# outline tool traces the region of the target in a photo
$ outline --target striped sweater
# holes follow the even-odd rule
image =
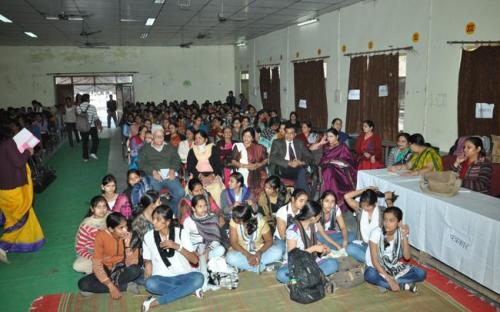
[[[484,193],[488,193],[490,189],[493,170],[491,162],[484,157],[481,157],[475,162],[469,166],[462,181],[462,187],[467,188],[474,191]],[[460,164],[456,167],[452,163],[452,168],[454,172],[460,173],[462,168],[462,164]]]
[[[96,235],[99,229],[106,229],[105,218],[100,219],[96,219],[92,217],[87,217],[89,218],[84,219],[79,228],[76,236],[75,243],[75,247],[77,255],[86,259],[91,259],[94,252],[94,243]]]

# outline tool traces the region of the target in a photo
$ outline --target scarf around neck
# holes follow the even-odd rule
[[[161,240],[160,233],[159,231],[154,231],[153,233],[156,246],[161,257],[166,267],[168,268],[171,264],[169,260],[175,253],[175,249],[164,249],[160,247]],[[169,233],[169,240],[175,241],[175,228],[174,226],[170,226]]]
[[[403,256],[402,243],[402,236],[400,228],[397,228],[393,236],[394,244],[392,252],[388,255],[384,253],[387,245],[386,235],[384,233],[380,236],[380,240],[378,246],[378,258],[379,262],[386,272],[390,275],[394,277],[399,277],[405,274],[409,271],[409,266],[400,262],[399,259]]]

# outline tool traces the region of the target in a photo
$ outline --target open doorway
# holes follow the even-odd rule
[[[63,76],[54,76],[57,105],[64,105],[64,100],[66,96],[70,96],[74,97],[78,93],[82,94],[89,93],[91,104],[95,105],[100,119],[103,125],[107,125],[107,102],[111,94],[117,105],[117,120],[120,120],[125,102],[134,102],[133,78],[132,74],[127,74],[121,73],[119,74],[103,74],[99,75],[91,74],[66,74]],[[110,124],[111,128],[118,126],[112,120]]]
[[[109,99],[110,94],[116,102],[116,86],[107,84],[99,84],[95,85],[74,85],[74,96],[79,93],[84,94],[86,93],[90,95],[90,103],[96,107],[98,116],[101,121],[103,125],[107,125],[107,102]],[[116,128],[117,126],[112,119],[110,124],[111,128]]]

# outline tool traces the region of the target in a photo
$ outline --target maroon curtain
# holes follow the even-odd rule
[[[473,51],[462,51],[462,55],[459,75],[458,98],[458,130],[459,136],[474,135],[500,135],[500,47],[496,46],[483,46]],[[476,103],[484,103],[495,104],[493,119],[475,118]]]
[[[399,54],[394,54],[390,55],[378,55],[369,57],[368,66],[368,77],[366,87],[366,91],[365,108],[362,113],[362,119],[369,119],[373,121],[375,125],[375,130],[383,139],[394,141],[397,139],[398,130],[399,108],[398,96],[399,92]],[[383,86],[387,86],[387,96],[381,96],[379,88]]]
[[[280,116],[281,117],[280,93],[280,84],[279,67],[273,67],[272,70],[272,76],[270,90],[270,101],[268,101],[270,108],[269,107],[270,111],[272,109],[277,111],[279,117]]]
[[[363,114],[367,97],[366,91],[367,73],[368,75],[367,56],[351,57],[350,64],[348,90],[360,90],[360,100],[347,100],[346,127],[346,131],[349,133],[356,133],[360,132],[361,122],[364,118]]]
[[[318,61],[300,62],[294,64],[295,103],[297,115],[300,120],[304,120],[311,121],[313,127],[322,128],[327,127],[327,110],[326,91],[324,73],[323,60]],[[306,100],[306,108],[299,107],[299,102],[301,99]]]
[[[260,76],[259,80],[260,86],[260,92],[263,108],[267,108],[268,107],[268,103],[270,92],[270,87],[271,83],[270,78],[270,73],[269,68],[263,67],[261,68],[260,69]]]

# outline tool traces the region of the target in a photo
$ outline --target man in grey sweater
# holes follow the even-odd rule
[[[180,158],[175,147],[164,142],[164,132],[162,128],[157,128],[153,134],[153,141],[149,144],[144,145],[139,152],[138,167],[148,175],[152,177],[151,184],[154,190],[159,191],[163,188],[168,189],[171,199],[169,205],[178,218],[178,207],[180,200],[184,197],[185,193],[177,177],[182,165]]]

